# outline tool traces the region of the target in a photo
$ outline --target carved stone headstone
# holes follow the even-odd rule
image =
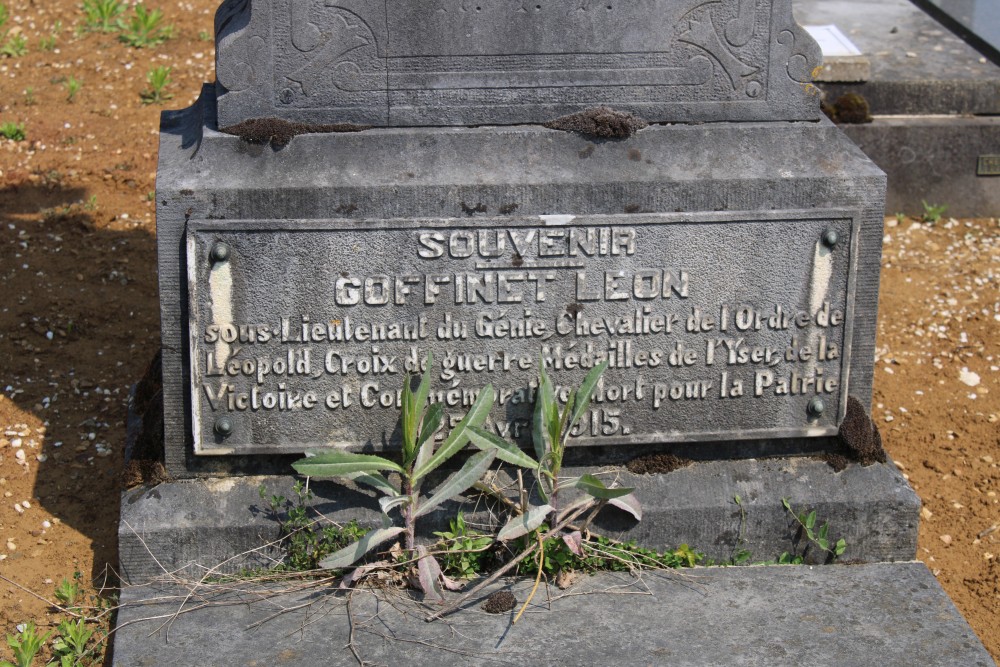
[[[765,557],[790,549],[788,519],[780,498],[796,494],[844,530],[853,560],[911,558],[918,503],[893,466],[852,467],[839,474],[814,459],[747,460],[838,451],[845,418],[878,447],[864,410],[871,400],[886,177],[823,115],[808,76],[819,63],[815,42],[793,22],[788,0],[252,0],[225,1],[217,16],[218,78],[192,107],[162,117],[157,200],[166,471],[176,478],[230,477],[223,483],[178,483],[123,503],[122,558],[126,572],[141,579],[162,567],[177,569],[208,551],[224,559],[259,542],[265,519],[246,516],[264,473],[274,485],[290,484],[290,461],[305,451],[330,447],[395,454],[400,393],[408,373],[430,373],[433,396],[454,423],[487,383],[497,390],[486,427],[525,446],[540,363],[562,390],[577,386],[594,364],[609,363],[589,410],[569,440],[574,475],[653,453],[695,457],[707,463],[665,476],[620,472],[638,492],[645,512],[641,525],[620,521],[612,529],[657,549],[684,541],[723,559],[731,549],[734,493],[755,504],[754,533],[745,547]],[[326,496],[342,517],[377,521],[378,507],[358,493]],[[874,531],[862,520],[874,507],[883,528]],[[189,514],[200,528],[177,525]]]
[[[452,126],[539,123],[601,104],[631,112],[652,122],[787,120],[818,120],[819,112],[810,82],[820,55],[815,43],[792,19],[789,0],[726,0],[386,0],[226,0],[216,16],[219,125],[224,128],[252,118],[272,117],[311,124],[346,123],[380,126]]]

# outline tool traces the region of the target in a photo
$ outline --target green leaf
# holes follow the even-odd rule
[[[434,403],[429,407],[424,415],[418,442],[419,447],[414,465],[414,469],[419,469],[429,461],[433,454],[434,446],[434,435],[440,427],[444,416],[443,409],[443,405],[439,403]]]
[[[392,527],[372,531],[359,541],[340,550],[320,561],[319,566],[326,569],[338,569],[348,567],[357,561],[370,551],[392,538],[404,532],[404,527]]]
[[[608,500],[625,496],[634,491],[634,488],[621,487],[617,488],[609,488],[599,479],[591,474],[585,474],[577,480],[574,486],[591,496],[599,499]]]
[[[395,496],[399,495],[399,490],[394,487],[387,479],[377,472],[373,472],[365,473],[359,472],[345,475],[343,476],[357,483],[367,485],[385,493],[390,496]]]
[[[810,530],[814,528],[817,515],[815,509],[807,515],[805,522],[806,527]]]
[[[351,453],[340,451],[326,451],[297,461],[291,465],[300,474],[317,477],[345,477],[354,473],[370,473],[382,470],[389,470],[404,474],[403,468],[396,463],[384,458],[372,455]]]
[[[791,507],[789,502],[787,498],[782,498],[782,504],[786,510],[791,511]]]
[[[419,413],[415,414],[415,403],[411,386],[411,376],[407,374],[404,380],[401,399],[401,415],[400,419],[402,434],[402,446],[404,466],[409,467],[416,453],[415,448],[416,431],[419,420]]]
[[[417,518],[426,514],[439,505],[448,500],[455,498],[479,481],[491,465],[496,455],[496,451],[491,449],[472,455],[461,469],[445,480],[431,495],[424,503],[419,506],[413,516]]]
[[[545,403],[542,397],[541,380],[536,394],[532,420],[532,441],[536,455],[539,461],[543,460],[548,449],[546,441],[546,431],[545,426],[546,422]]]
[[[570,429],[574,426],[583,414],[589,407],[596,386],[599,381],[601,376],[608,366],[609,362],[607,360],[592,368],[585,377],[576,393],[576,401],[569,424]]]
[[[527,513],[512,517],[502,529],[497,533],[497,539],[501,541],[506,541],[516,539],[533,531],[538,528],[553,509],[550,505],[546,504],[538,507],[530,507]]]
[[[475,402],[461,422],[453,429],[437,451],[427,463],[417,469],[414,474],[414,480],[420,479],[449,459],[467,443],[469,438],[468,432],[471,426],[480,426],[485,420],[492,408],[495,395],[492,385],[488,385],[480,391]]]
[[[734,500],[736,504],[741,506],[742,504],[742,499],[740,495],[739,494],[735,494],[734,496]]]
[[[388,496],[380,498],[378,501],[383,513],[388,514],[390,510],[397,506],[401,506],[412,503],[413,497],[409,495],[398,495],[394,496]]]
[[[829,551],[829,544],[827,539],[823,537],[818,537],[816,542],[821,549],[825,551]]]
[[[842,555],[846,549],[847,545],[845,539],[842,538],[837,541],[834,550],[835,555],[838,556]]]
[[[541,402],[540,421],[544,436],[542,440],[543,451],[538,455],[540,462],[549,451],[553,451],[559,446],[558,437],[558,431],[559,415],[558,406],[551,381],[544,367],[544,362],[539,360],[539,383],[536,400]]]
[[[819,529],[818,534],[819,539],[827,539],[829,525],[828,523],[824,523]]]
[[[504,440],[498,436],[479,427],[469,427],[469,438],[473,445],[482,450],[495,449],[497,458],[511,464],[534,470],[538,467],[538,463],[515,445]]]
[[[417,415],[422,414],[424,407],[427,402],[430,390],[433,362],[433,355],[429,351],[425,364],[427,369],[422,376],[421,381],[416,392],[413,396],[415,411]]]

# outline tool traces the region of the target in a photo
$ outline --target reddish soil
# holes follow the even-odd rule
[[[199,0],[159,5],[174,28],[174,38],[155,48],[133,49],[119,42],[116,34],[77,32],[84,20],[76,0],[1,0],[11,15],[0,31],[27,38],[27,53],[15,58],[0,56],[0,122],[24,123],[25,141],[0,140],[0,403],[0,629],[12,633],[16,624],[28,621],[50,628],[62,617],[37,595],[52,600],[54,585],[78,571],[91,590],[117,562],[116,535],[126,396],[159,345],[153,192],[159,105],[142,105],[148,70],[161,64],[172,68],[168,109],[192,103],[203,81],[213,80],[214,49],[209,39],[216,0]],[[874,419],[881,427],[888,451],[925,501],[918,557],[931,568],[995,658],[1000,658],[1000,474],[1000,289],[1000,227],[995,219],[940,221],[935,225],[887,219]],[[59,23],[54,50],[44,50],[41,40],[53,34]],[[71,78],[83,84],[71,101],[67,89]]]

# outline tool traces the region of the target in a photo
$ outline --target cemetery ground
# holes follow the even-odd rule
[[[193,102],[202,82],[213,80],[212,18],[217,0],[156,4],[172,34],[158,45],[158,30],[134,30],[132,7],[111,19],[110,32],[102,32],[74,0],[0,0],[7,16],[0,30],[0,312],[0,602],[1,631],[12,635],[19,623],[34,622],[46,633],[67,616],[53,607],[55,586],[77,576],[83,589],[77,604],[87,604],[103,584],[106,604],[113,604],[126,401],[130,386],[142,375],[159,344],[154,208],[158,115],[163,108],[181,108]],[[994,657],[1000,659],[1000,271],[1000,225],[995,217],[955,221],[933,207],[886,217],[874,413],[891,457],[907,476],[923,502],[917,557],[928,565]],[[778,554],[753,554],[753,560],[771,560]],[[11,657],[5,645],[0,658]]]

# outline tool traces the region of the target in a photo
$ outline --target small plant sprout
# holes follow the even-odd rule
[[[128,5],[124,0],[83,0],[83,9],[85,17],[84,24],[84,29],[88,31],[108,33],[117,30],[119,26],[116,20],[126,9]]]
[[[149,89],[140,94],[143,104],[147,104],[162,103],[163,101],[171,99],[173,95],[163,90],[171,83],[171,67],[157,66],[149,71],[146,76],[147,83],[149,84]]]
[[[23,123],[5,122],[0,125],[0,136],[11,141],[24,141],[26,137],[25,129]]]
[[[553,538],[577,557],[586,556],[584,534],[590,522],[606,504],[616,505],[641,521],[642,509],[631,488],[609,487],[591,473],[568,479],[560,477],[564,455],[571,431],[587,411],[597,384],[608,365],[606,361],[590,370],[578,389],[569,391],[561,412],[554,387],[541,361],[539,365],[539,380],[532,423],[532,438],[537,460],[533,459],[516,446],[477,426],[469,429],[469,440],[484,453],[494,450],[497,458],[507,463],[533,470],[543,505],[534,506],[511,504],[520,510],[498,531],[497,540],[508,541],[530,538],[528,546],[452,605],[427,617],[431,621],[455,610],[470,596],[515,567],[524,559],[536,552],[538,556],[538,569],[535,585],[514,621],[516,623],[538,589],[547,556],[546,542]],[[561,491],[572,488],[583,494],[562,507]],[[582,518],[580,525],[573,524]]]
[[[7,21],[9,16],[9,13],[5,4],[0,3],[0,37],[6,36],[6,32],[2,32]]]
[[[946,205],[940,205],[928,204],[925,200],[921,200],[922,205],[924,210],[921,218],[923,222],[933,224],[937,223],[939,221],[947,207]]]
[[[119,19],[118,24],[122,32],[119,39],[123,42],[135,48],[144,48],[161,44],[172,36],[173,30],[173,25],[162,25],[163,13],[160,9],[147,10],[144,4],[139,3],[134,6],[134,13],[127,21]]]
[[[76,580],[72,581],[65,578],[56,587],[54,593],[56,599],[63,607],[68,608],[72,607],[75,603],[79,594],[79,585]]]
[[[482,448],[491,447],[496,449],[500,459],[512,464],[528,468],[534,471],[540,495],[546,504],[529,509],[520,516],[516,516],[498,533],[501,540],[515,539],[533,531],[546,521],[551,526],[557,525],[568,511],[560,511],[560,490],[571,487],[583,492],[586,497],[569,505],[565,510],[577,510],[581,507],[597,506],[591,518],[606,504],[613,504],[641,520],[641,507],[629,488],[609,488],[598,478],[590,474],[566,480],[560,477],[567,442],[573,428],[589,408],[593,392],[608,363],[604,362],[591,369],[578,389],[570,391],[565,405],[560,413],[553,385],[542,364],[532,424],[532,438],[537,461],[497,436],[480,428],[471,428],[470,439],[475,446]]]
[[[7,635],[7,642],[12,650],[15,662],[11,663],[6,661],[0,662],[0,667],[31,667],[35,658],[51,634],[38,635],[34,622],[17,625],[18,634],[14,635]]]
[[[828,558],[831,562],[843,554],[847,546],[846,541],[842,538],[831,544],[828,534],[829,524],[825,522],[818,528],[816,527],[817,521],[817,515],[816,511],[796,513],[787,498],[782,498],[782,505],[799,525],[800,529],[811,543],[827,554]],[[788,553],[783,553],[779,559],[779,563],[785,564],[790,563],[802,563],[802,557],[790,557]]]
[[[66,92],[66,101],[70,103],[74,101],[75,97],[82,87],[82,82],[71,75],[63,83],[63,87]]]
[[[0,56],[5,56],[11,58],[16,58],[24,55],[27,51],[27,40],[22,34],[18,33],[10,36],[0,48]]]
[[[54,34],[46,37],[41,38],[39,42],[39,47],[44,51],[53,51],[56,47],[56,37]]]
[[[58,636],[53,643],[53,652],[62,664],[78,665],[93,652],[88,643],[95,632],[92,628],[87,627],[85,619],[80,618],[75,621],[66,619],[60,622],[57,628]]]
[[[402,535],[408,557],[416,561],[421,588],[429,599],[442,599],[442,587],[459,588],[458,584],[444,576],[437,560],[422,546],[417,546],[415,538],[417,520],[446,501],[456,498],[479,481],[499,454],[493,446],[470,456],[463,466],[445,480],[425,498],[421,493],[421,487],[429,475],[461,450],[469,440],[470,431],[484,422],[494,402],[494,390],[490,384],[480,391],[471,409],[436,449],[435,435],[441,427],[444,415],[443,406],[437,403],[427,406],[433,358],[429,355],[424,366],[426,370],[415,391],[411,388],[411,379],[408,375],[403,386],[400,423],[402,438],[402,462],[398,463],[379,456],[338,451],[314,453],[292,464],[296,471],[306,476],[341,478],[369,486],[384,494],[379,501],[386,518],[383,527],[369,533],[359,541],[344,548],[320,562],[321,567],[335,569],[349,567],[379,545]],[[404,526],[391,526],[386,519],[393,509],[401,513]],[[397,473],[398,483],[391,482],[382,473],[386,471]]]

